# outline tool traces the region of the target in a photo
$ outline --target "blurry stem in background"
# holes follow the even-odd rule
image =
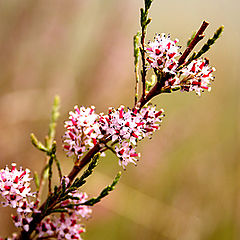
[[[45,143],[46,147],[48,150],[52,149],[52,147],[55,136],[56,130],[55,132],[56,127],[56,123],[58,118],[59,118],[59,109],[60,101],[59,96],[55,96],[53,105],[52,110],[51,117],[50,121],[49,128],[48,136],[46,136]]]
[[[45,139],[45,146],[39,141],[37,139],[34,134],[31,134],[31,140],[34,146],[38,149],[45,152],[47,156],[46,155],[44,166],[43,170],[42,168],[40,179],[37,188],[38,189],[37,196],[38,197],[41,195],[43,188],[47,178],[49,179],[49,192],[51,192],[51,179],[52,175],[51,173],[53,160],[56,163],[60,179],[62,177],[61,168],[60,170],[60,165],[56,157],[56,142],[54,141],[56,130],[56,124],[57,120],[59,117],[59,109],[60,101],[59,96],[55,96],[51,114],[51,117],[49,127],[48,134]]]
[[[49,157],[47,156],[46,155],[45,160],[44,167],[41,172],[39,183],[39,188],[37,193],[37,197],[38,199],[40,195],[41,196],[43,188],[43,187],[45,184],[48,174],[48,167]]]

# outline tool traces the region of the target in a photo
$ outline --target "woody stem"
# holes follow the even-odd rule
[[[200,40],[202,40],[204,36],[203,34],[205,30],[209,24],[208,22],[204,21],[203,22],[200,28],[191,42],[182,55],[179,59],[178,62],[178,66],[182,65],[190,53]]]

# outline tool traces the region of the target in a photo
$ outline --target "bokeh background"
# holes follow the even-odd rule
[[[93,209],[93,217],[86,222],[87,230],[83,237],[87,240],[103,239],[114,240],[122,239],[157,240],[240,240],[240,174],[239,143],[239,46],[240,38],[239,19],[240,2],[236,0],[201,0],[167,1],[155,0],[150,13],[154,21],[150,26],[147,39],[152,39],[155,32],[171,33],[172,38],[179,38],[183,47],[193,31],[197,30],[203,20],[209,21],[210,25],[206,32],[208,38],[221,24],[225,25],[224,35],[212,48],[207,55],[210,59],[210,63],[217,68],[215,82],[211,92],[199,97],[193,94],[181,93],[168,94],[160,96],[153,101],[167,112],[161,130],[155,134],[151,141],[147,140],[139,147],[142,157],[137,167],[128,166],[116,190]],[[134,85],[132,37],[139,28],[139,9],[143,4],[143,0],[67,0],[39,0],[9,0],[0,2],[0,150],[1,168],[12,162],[34,170],[41,170],[45,157],[31,146],[29,135],[33,131],[42,141],[47,132],[49,116],[54,95],[58,94],[61,98],[61,116],[57,129],[58,153],[63,165],[65,175],[72,166],[72,160],[67,158],[61,148],[61,137],[64,133],[63,122],[75,104],[90,106],[95,105],[98,113],[106,110],[110,106],[118,107],[121,103],[127,106],[133,106]],[[105,185],[110,183],[117,171],[121,170],[114,155],[109,154],[100,163],[95,173],[84,188],[90,196],[95,196]],[[15,230],[9,216],[10,210],[6,208],[0,208],[0,236],[6,236]]]

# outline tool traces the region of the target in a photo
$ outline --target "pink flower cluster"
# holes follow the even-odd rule
[[[125,109],[125,106],[121,106],[117,109],[110,107],[107,115],[102,113],[98,115],[93,111],[94,107],[88,108],[80,107],[85,111],[79,111],[79,107],[75,107],[75,112],[70,112],[70,121],[66,121],[66,132],[64,136],[64,147],[68,155],[75,154],[79,158],[86,151],[91,148],[102,139],[108,142],[112,140],[112,145],[118,144],[115,147],[115,152],[119,159],[119,164],[125,167],[129,162],[136,163],[138,157],[141,155],[135,151],[137,142],[147,136],[149,136],[160,127],[161,119],[163,116],[163,110],[157,111],[155,107],[149,106],[138,111],[138,110]],[[88,116],[84,113],[89,113]]]
[[[69,213],[73,211],[74,211],[75,214],[83,218],[87,218],[91,215],[92,211],[93,210],[89,207],[85,205],[78,205],[87,201],[88,196],[87,194],[82,192],[75,191],[71,193],[69,193],[69,196],[72,196],[70,197],[75,199],[68,199],[61,203],[62,208],[63,207],[66,206],[70,204],[74,204],[75,205],[71,210]]]
[[[37,229],[38,234],[39,238],[49,238],[53,237],[59,239],[57,240],[62,240],[66,239],[70,240],[71,239],[76,239],[81,240],[81,233],[85,232],[83,225],[79,223],[79,219],[78,218],[75,214],[69,215],[69,216],[63,213],[61,213],[60,217],[56,217],[52,218],[48,217],[43,221],[42,221],[40,226]]]
[[[215,68],[209,66],[209,60],[201,58],[194,60],[187,65],[183,65],[182,67],[178,69],[178,60],[175,58],[180,55],[178,52],[179,47],[175,44],[179,41],[177,39],[173,41],[165,37],[165,34],[155,36],[154,42],[149,42],[149,48],[147,48],[148,57],[147,60],[149,63],[151,68],[158,70],[161,72],[166,72],[170,73],[172,77],[169,78],[165,83],[165,87],[173,89],[179,88],[183,91],[188,91],[186,92],[195,91],[199,96],[205,90],[211,91],[210,84],[214,78],[212,74]]]
[[[76,204],[72,209],[66,208],[67,212],[65,213],[61,213],[60,217],[53,216],[45,218],[40,224],[37,229],[38,235],[41,238],[50,237],[48,238],[54,237],[59,240],[68,239],[81,239],[81,233],[85,232],[84,225],[80,223],[81,218],[88,218],[92,211],[88,206],[78,205],[79,204],[84,203],[87,199],[87,194],[85,193],[73,192],[75,193],[68,194],[75,198],[74,200],[72,199],[67,200],[61,203],[61,207],[65,208],[64,207],[70,204]]]
[[[194,91],[199,95],[205,90],[211,91],[210,83],[214,80],[214,76],[212,74],[215,69],[214,67],[209,66],[209,61],[206,59],[201,58],[199,59],[194,60],[187,66],[183,67],[180,72],[179,75],[181,89],[184,91]]]
[[[1,203],[4,206],[9,206],[17,209],[17,215],[12,217],[16,227],[22,227],[25,231],[29,231],[29,224],[32,219],[30,216],[33,211],[36,211],[38,203],[35,199],[35,193],[31,193],[30,182],[33,179],[30,176],[30,170],[28,169],[23,170],[21,167],[18,171],[16,168],[16,164],[12,162],[12,167],[10,170],[6,165],[6,168],[0,170],[0,193],[5,201]],[[35,201],[31,201],[32,198]]]
[[[136,148],[137,142],[147,136],[150,136],[154,132],[160,128],[161,119],[163,116],[163,110],[156,111],[155,107],[150,106],[142,109],[138,112],[136,108],[134,111],[130,109],[125,110],[124,106],[120,106],[118,109],[110,108],[108,115],[100,115],[99,123],[101,131],[109,137],[113,142],[117,142],[119,144],[115,148],[116,154],[119,159],[119,164],[124,168],[129,162],[136,163],[138,157],[140,157],[140,153],[136,153]]]
[[[66,121],[65,124],[66,131],[64,137],[64,147],[67,151],[69,156],[74,155],[80,158],[82,155],[96,144],[96,140],[99,134],[99,127],[97,121],[99,116],[95,112],[95,107],[92,106],[88,108],[75,106],[74,109],[75,111],[69,113],[69,121]]]
[[[194,60],[188,65],[183,67],[176,75],[165,82],[165,87],[169,87],[173,89],[175,88],[179,88],[183,91],[188,91],[186,92],[194,91],[199,95],[205,90],[211,91],[211,87],[209,86],[214,79],[214,77],[212,74],[214,70],[215,72],[215,68],[210,67],[207,59],[199,58],[201,59]]]
[[[168,72],[174,74],[176,69],[178,65],[177,66],[178,61],[175,59],[180,55],[178,51],[180,47],[176,45],[179,39],[175,39],[173,42],[170,38],[170,34],[166,37],[164,33],[162,34],[157,34],[155,37],[153,42],[149,42],[149,47],[146,49],[149,56],[147,59],[151,67],[159,70],[163,72]]]

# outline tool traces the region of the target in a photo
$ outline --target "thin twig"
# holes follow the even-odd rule
[[[142,45],[141,48],[142,64],[142,69],[141,73],[142,77],[142,95],[143,99],[145,97],[146,87],[146,69],[145,52],[145,29],[146,28],[142,27],[141,44]]]
[[[204,35],[203,34],[205,30],[209,24],[208,22],[204,21],[203,22],[200,28],[191,42],[182,55],[179,59],[178,62],[179,62],[178,65],[181,66],[184,62],[185,60],[196,45],[199,41],[203,39]]]
[[[133,39],[134,51],[134,64],[135,80],[136,80],[135,85],[135,105],[137,102],[138,97],[139,83],[139,73],[138,75],[139,69],[139,53],[140,55],[139,42],[140,32],[137,32],[136,36],[135,34]]]
[[[115,154],[116,154],[116,151],[111,147],[106,144],[105,145],[106,149],[110,150],[111,151]]]
[[[49,156],[46,156],[44,166],[46,166],[42,169],[39,183],[39,189],[37,193],[37,197],[38,199],[40,195],[41,196],[44,184],[45,184],[46,178],[46,172],[48,168]]]
[[[59,176],[60,181],[61,183],[62,175],[62,174],[59,160],[57,158],[55,154],[54,159],[54,160],[56,164]]]
[[[138,66],[135,66],[135,77],[136,81],[135,88],[135,105],[137,103],[138,95],[138,91],[139,81],[138,70]]]

